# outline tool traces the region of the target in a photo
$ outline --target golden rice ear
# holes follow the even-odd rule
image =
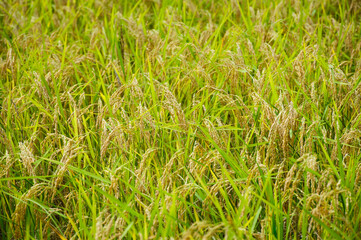
[[[170,90],[167,86],[162,85],[158,83],[157,85],[159,86],[162,91],[163,91],[164,95],[163,107],[167,109],[171,114],[174,120],[172,121],[178,121],[178,124],[180,128],[186,132],[187,130],[188,132],[188,123],[180,103],[177,100],[177,99]]]
[[[10,73],[13,79],[16,79],[17,69],[17,60],[16,55],[14,52],[12,47],[9,47],[6,56],[6,60],[4,64],[3,65],[3,72],[5,73],[10,71]]]
[[[307,186],[309,187],[311,191],[309,192],[314,193],[316,193],[316,185],[318,181],[316,180],[318,180],[315,175],[315,174],[310,171],[317,172],[319,172],[319,165],[317,160],[317,156],[314,154],[306,154],[302,156],[298,161],[302,161],[302,163],[301,163],[304,169],[307,173],[306,182]]]
[[[355,185],[355,187],[358,191],[361,187],[361,163],[359,163],[356,169]]]
[[[16,160],[10,156],[10,155],[6,149],[5,155],[4,156],[0,158],[0,165],[2,170],[0,172],[0,178],[6,177],[5,178],[12,176],[11,175],[12,170],[14,163],[15,165]],[[12,181],[7,181],[7,185],[10,190],[11,182]]]
[[[173,155],[170,159],[165,166],[159,182],[159,187],[164,190],[168,192],[171,192],[171,186],[172,188],[174,182],[177,178],[176,176],[178,173],[183,168],[181,168],[177,170],[173,170],[179,168],[180,163],[179,158],[184,155],[184,151],[185,150],[181,149],[176,152]]]
[[[205,123],[204,124],[208,130],[209,133],[211,137],[219,147],[224,148],[224,143],[220,137],[217,130],[216,129],[214,125],[210,120],[206,118],[203,123]]]
[[[21,234],[21,230],[23,227],[23,223],[26,212],[27,204],[29,203],[28,200],[34,198],[35,198],[40,195],[44,192],[48,190],[49,190],[49,186],[43,183],[38,184],[34,184],[27,192],[23,194],[16,205],[15,210],[12,214],[11,217],[14,222],[14,225],[15,231],[14,231],[16,240],[17,239],[21,239],[22,235]]]
[[[120,238],[125,229],[127,225],[123,217],[119,216],[116,214],[112,213],[110,209],[107,206],[105,209],[100,212],[96,219],[96,228],[95,239],[103,240],[112,239],[116,239]]]
[[[20,155],[21,162],[22,162],[30,177],[31,176],[36,176],[35,170],[33,165],[35,162],[35,158],[34,156],[28,147],[28,143],[26,142],[24,143],[19,143]],[[34,180],[35,184],[37,180],[35,178]]]
[[[148,192],[149,188],[147,186],[147,175],[148,175],[147,171],[149,168],[151,161],[150,157],[154,157],[158,150],[157,148],[149,148],[142,154],[140,162],[136,170],[135,169],[136,183],[137,189],[143,193]]]
[[[36,88],[34,85],[34,89],[36,89],[36,90],[39,95],[44,97],[45,99],[50,100],[50,97],[44,85],[41,83],[40,76],[37,72],[34,71],[33,74],[33,79],[36,84]]]
[[[103,129],[103,125],[104,109],[103,104],[101,98],[99,98],[98,101],[98,113],[96,121],[96,127],[99,129]]]
[[[62,184],[64,176],[65,176],[69,166],[74,158],[78,156],[79,152],[83,149],[83,147],[78,145],[83,140],[79,140],[79,142],[76,142],[72,140],[67,140],[66,137],[63,137],[64,141],[64,148],[62,149],[63,153],[61,158],[60,163],[57,167],[54,173],[55,177],[52,181],[51,187],[52,191],[51,200],[53,202],[55,197],[57,193],[58,187]]]

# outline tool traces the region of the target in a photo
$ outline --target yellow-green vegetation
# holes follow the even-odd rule
[[[160,0],[118,1],[96,0],[0,0],[0,239],[268,239],[361,239],[361,233],[361,16],[361,1],[331,0],[239,0]]]

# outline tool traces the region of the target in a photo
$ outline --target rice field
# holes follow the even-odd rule
[[[135,0],[110,1],[101,0],[0,0],[0,239],[257,239],[361,239],[361,2],[354,0]]]

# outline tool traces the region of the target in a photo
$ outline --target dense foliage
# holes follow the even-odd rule
[[[153,0],[125,1],[90,0],[0,0],[0,239],[180,239],[361,239],[361,30],[361,1],[295,0]]]

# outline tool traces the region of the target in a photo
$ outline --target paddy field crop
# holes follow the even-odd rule
[[[349,0],[239,0],[141,0],[137,1],[75,0],[0,0],[0,239],[309,239],[361,239],[361,2]]]

